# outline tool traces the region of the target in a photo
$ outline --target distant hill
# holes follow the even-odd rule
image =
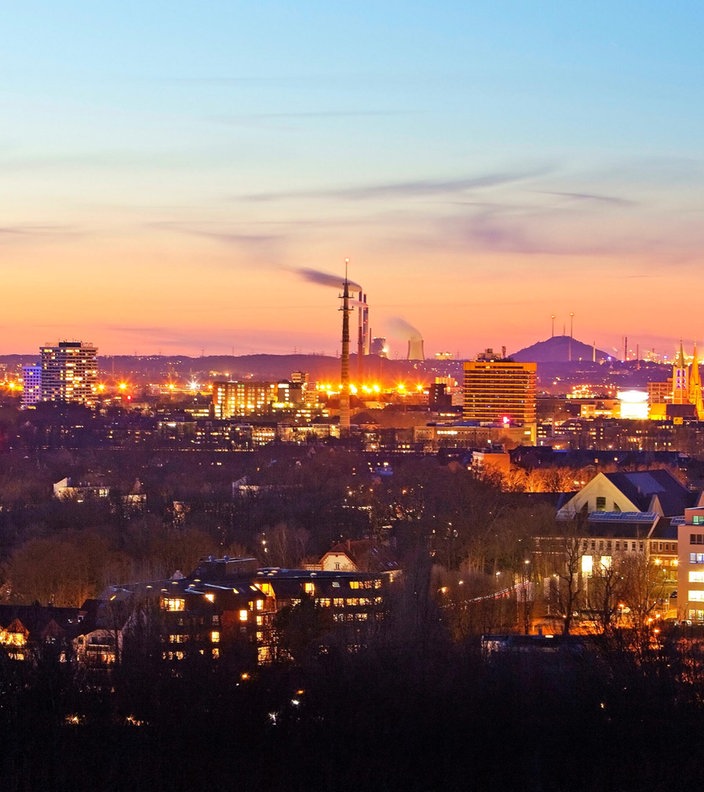
[[[341,363],[340,358],[331,356],[295,354],[286,355],[257,354],[236,357],[226,355],[193,357],[182,355],[164,356],[160,355],[142,356],[117,355],[113,356],[97,356],[98,368],[102,377],[114,376],[147,379],[152,382],[158,382],[163,378],[170,375],[203,379],[214,377],[237,379],[271,380],[288,379],[293,371],[306,371],[312,381],[328,379],[332,382],[339,382]],[[409,379],[431,379],[435,376],[450,375],[461,378],[461,361],[446,361],[439,363],[433,360],[419,361],[394,360],[371,355],[363,359],[363,374],[366,380],[378,379],[386,383]],[[38,363],[39,354],[0,356],[0,364],[6,365],[9,371],[16,371],[23,365]],[[351,354],[350,359],[350,375],[353,381],[358,377],[357,355]]]
[[[611,356],[602,350],[596,349],[592,346],[565,335],[559,335],[534,344],[509,355],[512,359],[518,362],[556,363],[583,361],[588,362],[594,361],[598,363],[609,360]]]

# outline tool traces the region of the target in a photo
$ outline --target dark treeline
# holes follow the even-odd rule
[[[0,662],[0,770],[3,790],[184,790],[193,788],[260,790],[403,790],[407,792],[519,789],[535,792],[692,789],[704,780],[699,748],[704,721],[701,674],[694,673],[687,653],[667,642],[656,652],[641,656],[606,643],[590,645],[583,653],[481,657],[477,643],[453,644],[439,629],[423,627],[420,634],[405,622],[407,641],[394,623],[365,650],[350,656],[334,648],[301,664],[262,669],[247,680],[227,667],[185,662],[178,677],[143,655],[125,659],[101,685],[66,665],[40,661],[35,665]]]
[[[704,780],[698,747],[704,728],[702,660],[693,637],[674,631],[654,645],[649,639],[628,643],[620,632],[591,639],[578,651],[481,656],[479,632],[516,626],[516,600],[484,600],[473,609],[448,608],[457,592],[451,573],[471,598],[516,579],[534,535],[553,520],[553,510],[511,493],[455,464],[443,465],[436,459],[406,459],[394,464],[393,476],[381,475],[364,455],[335,446],[272,447],[253,454],[29,454],[0,456],[0,534],[4,599],[77,604],[107,583],[142,580],[193,568],[199,556],[210,553],[253,554],[263,563],[286,566],[321,555],[335,539],[374,536],[394,549],[404,569],[400,594],[390,597],[388,615],[358,653],[347,653],[333,639],[319,652],[320,626],[282,618],[282,640],[299,662],[252,670],[243,678],[241,665],[189,657],[175,671],[162,661],[162,647],[153,636],[128,635],[117,666],[108,673],[88,670],[41,655],[27,663],[0,657],[0,788],[13,792],[32,790],[282,790],[369,790],[410,792],[515,789],[531,792],[664,790],[693,787]],[[67,475],[79,479],[101,478],[113,491],[109,498],[82,502],[53,500],[50,485]],[[120,496],[130,492],[138,478],[148,498],[144,510],[125,509]],[[232,482],[245,478],[260,489],[252,497],[233,496]]]
[[[252,555],[265,565],[291,567],[318,559],[338,540],[368,537],[389,547],[400,562],[420,549],[430,551],[440,566],[453,570],[463,565],[488,574],[520,564],[529,537],[553,518],[549,506],[530,503],[524,496],[502,492],[497,483],[479,478],[457,463],[443,464],[436,458],[408,458],[395,461],[393,475],[380,475],[367,455],[337,446],[272,446],[250,453],[108,451],[86,454],[67,451],[3,454],[0,462],[0,600],[79,606],[86,597],[96,596],[107,584],[159,578],[191,570],[203,555]],[[109,497],[59,500],[53,496],[52,485],[64,478],[109,488]],[[126,503],[125,497],[137,490],[147,498],[138,509]],[[257,489],[240,492],[232,483],[245,482]]]

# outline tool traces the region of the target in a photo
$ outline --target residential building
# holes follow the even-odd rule
[[[33,406],[42,400],[42,368],[41,364],[37,364],[23,367],[23,390],[21,402],[23,408],[25,408]]]
[[[557,513],[556,530],[549,535],[536,537],[532,560],[534,577],[543,585],[548,601],[558,599],[556,587],[564,581],[567,564],[571,563],[578,593],[574,598],[585,611],[603,606],[604,581],[614,570],[620,581],[637,573],[649,583],[640,592],[640,597],[647,597],[650,610],[664,617],[676,613],[675,604],[681,579],[680,568],[682,553],[678,548],[678,523],[683,513],[698,502],[700,495],[687,489],[668,470],[654,470],[627,473],[599,474],[576,493],[569,495]],[[619,583],[612,582],[615,593],[619,590]],[[625,591],[618,596],[636,596]],[[644,605],[639,601],[638,610],[642,613]]]
[[[90,406],[94,405],[97,383],[97,348],[91,344],[78,341],[60,341],[55,345],[47,344],[41,348],[41,401],[49,401],[81,403]]]
[[[704,504],[691,508],[685,509],[683,522],[678,528],[678,553],[679,557],[678,578],[678,610],[680,619],[704,624]]]
[[[72,500],[76,502],[82,502],[89,500],[109,497],[110,491],[108,487],[103,485],[84,483],[74,484],[70,477],[66,477],[61,480],[53,484],[53,493],[54,497],[60,500]]]
[[[341,571],[352,572],[369,572],[387,575],[390,581],[400,574],[400,567],[390,548],[371,539],[347,540],[335,545],[321,557],[319,564],[308,568],[331,572]]]
[[[158,614],[156,625],[160,636],[163,661],[175,665],[195,653],[211,661],[226,660],[247,669],[287,657],[287,651],[281,643],[276,617],[282,610],[298,607],[307,597],[319,615],[322,629],[321,646],[335,640],[352,652],[363,645],[369,632],[383,619],[386,585],[398,571],[396,566],[391,572],[325,571],[302,569],[259,568],[254,558],[208,557],[188,576],[177,573],[170,580],[108,587],[101,597],[101,608],[91,629],[74,640],[75,654],[88,665],[108,665],[114,661],[137,617],[133,605],[140,601],[143,613]],[[122,614],[117,630],[116,614]],[[157,607],[145,609],[144,602]]]
[[[272,403],[276,402],[278,398],[278,389],[276,383],[266,382],[247,381],[213,381],[213,402],[214,418],[219,419],[224,419],[255,414],[263,414],[270,411]]]
[[[88,614],[85,608],[79,608],[44,606],[35,603],[31,605],[18,605],[0,604],[0,650],[4,652],[9,659],[20,661],[36,661],[43,657],[52,657],[61,662],[66,662],[71,656],[71,638],[79,631],[84,620]]]
[[[653,470],[612,473],[599,473],[577,492],[567,497],[566,501],[559,506],[558,519],[566,519],[580,513],[586,514],[594,512],[652,512],[660,516],[671,518],[681,516],[686,508],[695,505],[699,495],[680,483],[674,475],[665,469],[653,469]]]

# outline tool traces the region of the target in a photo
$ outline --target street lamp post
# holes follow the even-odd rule
[[[530,560],[526,558],[523,563],[521,590],[521,595],[523,610],[523,620],[524,634],[527,635],[530,633],[529,603],[528,594],[529,570]]]

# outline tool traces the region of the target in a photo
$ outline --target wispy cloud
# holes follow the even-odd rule
[[[649,184],[658,185],[700,185],[704,179],[704,158],[663,156],[642,156],[610,163],[592,172],[591,176],[605,183],[611,183],[615,181],[635,185]]]
[[[588,256],[639,255],[643,264],[651,259],[655,267],[661,267],[663,261],[685,263],[704,248],[704,234],[695,229],[662,230],[659,226],[648,227],[643,220],[609,225],[592,215],[589,219],[579,212],[566,214],[548,210],[518,213],[498,209],[461,216],[444,217],[436,222],[435,236],[451,246],[470,250],[504,252],[528,255],[573,256]]]
[[[631,200],[613,196],[580,192],[550,191],[543,191],[542,194],[565,198],[571,201],[592,203],[626,207],[638,206],[637,202]]]
[[[194,339],[194,333],[183,333],[175,330],[173,326],[143,326],[112,324],[103,325],[105,331],[124,335],[131,339],[128,343],[141,345],[143,352],[146,345],[153,346],[182,349],[187,346],[194,346],[198,344],[198,339]]]
[[[553,170],[549,167],[543,167],[530,170],[503,171],[468,177],[444,179],[421,179],[408,181],[392,182],[313,190],[299,191],[258,193],[242,196],[248,200],[268,201],[303,197],[319,199],[358,200],[356,201],[396,198],[410,198],[443,195],[457,195],[463,193],[521,182],[545,175]]]
[[[93,171],[111,171],[118,170],[124,172],[131,170],[148,171],[159,171],[191,168],[196,160],[199,167],[221,168],[221,163],[204,149],[171,149],[163,148],[86,150],[81,152],[64,151],[48,154],[43,153],[15,154],[4,153],[0,158],[0,166],[5,173],[13,173],[27,171],[51,172],[88,170]]]
[[[251,255],[267,258],[276,258],[280,249],[286,242],[288,236],[283,233],[274,233],[260,234],[242,231],[217,223],[201,225],[190,223],[174,221],[175,222],[159,222],[148,224],[149,227],[164,229],[191,236],[207,239],[220,244],[247,251]]]
[[[249,113],[211,116],[211,120],[218,123],[236,126],[247,125],[253,122],[270,121],[309,120],[330,120],[356,118],[393,117],[410,114],[400,111],[350,110],[338,110],[318,111],[312,110],[310,111],[292,111]]]
[[[78,236],[83,232],[74,227],[66,225],[44,225],[22,224],[14,224],[10,225],[0,226],[0,244],[4,243],[34,241],[38,239],[44,239],[69,237],[72,238]]]

